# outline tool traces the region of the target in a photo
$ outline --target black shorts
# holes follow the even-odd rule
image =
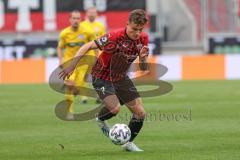
[[[133,83],[127,75],[123,80],[115,82],[112,82],[97,78],[93,78],[92,83],[92,84],[100,98],[101,99],[103,100],[106,97],[110,95],[116,95],[118,98],[121,105],[122,105],[131,101],[139,97],[141,97],[140,96],[136,88]]]

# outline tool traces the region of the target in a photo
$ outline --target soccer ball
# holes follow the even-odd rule
[[[109,133],[109,137],[113,143],[117,145],[121,145],[127,143],[129,140],[131,136],[131,131],[127,125],[125,124],[116,124],[110,129]]]

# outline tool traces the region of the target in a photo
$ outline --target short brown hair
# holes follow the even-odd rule
[[[139,25],[145,25],[147,23],[148,19],[144,10],[140,9],[136,9],[136,10],[131,11],[129,15],[128,20],[131,24],[132,23]]]
[[[70,17],[72,17],[72,14],[77,13],[81,14],[80,13],[80,11],[78,10],[74,10],[70,12]]]

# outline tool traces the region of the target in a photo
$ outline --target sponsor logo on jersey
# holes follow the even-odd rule
[[[84,42],[71,42],[66,45],[70,47],[83,46],[84,44]]]

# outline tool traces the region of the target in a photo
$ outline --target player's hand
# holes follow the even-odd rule
[[[147,46],[143,46],[141,50],[140,51],[139,55],[140,59],[142,59],[148,56],[149,54],[149,48]]]
[[[62,67],[64,69],[58,74],[59,76],[59,78],[65,80],[67,78],[69,78],[74,69],[75,68],[71,65],[72,66],[64,67],[66,68]]]

